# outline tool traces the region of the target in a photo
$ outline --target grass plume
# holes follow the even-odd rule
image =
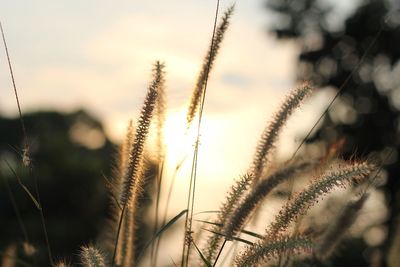
[[[165,77],[164,65],[163,63],[159,63],[155,65],[155,70],[157,73],[161,73],[159,82],[158,87],[158,94],[155,107],[156,111],[157,136],[157,145],[158,161],[161,161],[164,156],[165,151],[164,150],[164,139],[163,135],[166,116],[166,94],[165,90],[166,90],[165,80],[164,75]]]
[[[227,220],[231,214],[236,208],[244,193],[248,188],[252,180],[253,176],[250,174],[245,174],[240,177],[230,189],[227,195],[225,202],[221,206],[219,210],[218,216],[216,221],[212,228],[213,234],[208,238],[206,251],[205,256],[208,262],[212,262],[215,258],[219,247],[223,240],[223,236],[215,233],[220,233],[225,225]]]
[[[106,267],[106,261],[104,256],[102,252],[98,249],[91,245],[87,246],[82,246],[80,252],[80,258],[83,266],[86,267]]]
[[[187,124],[189,128],[199,108],[201,101],[202,97],[204,93],[206,81],[213,66],[218,53],[226,31],[229,25],[230,19],[233,13],[234,9],[234,5],[231,5],[224,14],[220,23],[217,28],[214,36],[208,51],[204,59],[202,67],[198,76],[196,84],[192,94],[187,114]]]
[[[289,93],[273,116],[271,121],[265,129],[261,136],[258,144],[256,148],[256,152],[253,159],[251,170],[254,175],[255,183],[259,180],[272,152],[274,149],[274,145],[283,127],[286,123],[288,119],[293,113],[300,105],[306,97],[310,95],[312,90],[309,84],[305,83],[304,84],[296,88]]]
[[[230,17],[233,11],[233,6],[226,12],[219,27],[217,27],[220,0],[216,0],[216,6],[213,27],[210,49],[203,63],[203,70],[198,80],[201,81],[201,87],[195,88],[193,95],[191,104],[189,106],[187,128],[189,128],[194,116],[190,116],[192,110],[194,115],[196,108],[193,107],[192,103],[196,103],[196,106],[199,106],[197,131],[196,140],[193,152],[192,164],[187,201],[187,207],[188,213],[186,214],[184,230],[184,240],[182,249],[181,266],[188,266],[191,243],[187,240],[191,240],[193,216],[196,192],[197,167],[198,151],[200,140],[200,134],[202,118],[207,88],[210,69],[212,68],[213,62],[219,47],[219,44],[222,40],[223,34],[228,26],[229,17]],[[201,93],[196,92],[198,88],[201,90]]]
[[[159,214],[160,201],[162,186],[164,169],[165,161],[165,155],[166,151],[164,139],[164,127],[166,116],[166,110],[165,79],[161,79],[158,90],[158,95],[156,105],[156,113],[157,135],[157,156],[156,158],[158,163],[157,170],[157,174],[156,193],[157,191],[155,212],[154,227],[153,234],[156,234],[158,228]],[[152,254],[157,254],[159,242],[158,239],[156,244],[152,243]],[[164,64],[160,64],[156,66],[158,72],[164,72],[163,70]],[[156,265],[158,256],[154,255],[154,265]]]
[[[292,200],[288,202],[275,218],[274,222],[270,226],[266,233],[266,237],[271,240],[287,229],[290,223],[294,221],[299,215],[303,214],[322,196],[333,190],[336,187],[343,187],[355,180],[360,180],[370,174],[374,168],[365,162],[358,163],[354,163],[339,167],[334,171],[323,174],[321,178],[317,179],[313,182],[304,190],[297,194]]]
[[[135,135],[134,128],[132,120],[130,120],[126,131],[125,139],[119,150],[119,156],[118,169],[119,173],[116,174],[117,179],[121,180],[123,175],[126,171],[128,165],[129,159],[130,147],[131,149],[134,139]]]
[[[130,149],[128,162],[126,168],[123,173],[122,184],[120,195],[120,205],[123,207],[120,216],[118,224],[112,263],[113,265],[118,249],[119,251],[119,237],[121,229],[125,224],[125,236],[129,237],[125,239],[128,243],[125,244],[127,250],[133,250],[133,245],[134,239],[133,235],[134,221],[130,224],[128,218],[128,223],[124,222],[124,217],[131,217],[130,213],[134,213],[134,210],[138,204],[137,202],[141,193],[144,181],[143,177],[144,171],[143,163],[144,159],[143,155],[145,142],[147,138],[151,121],[157,100],[159,86],[164,80],[163,65],[157,60],[153,72],[153,78],[148,90],[137,125],[134,141],[132,143]],[[125,216],[125,211],[129,215]]]
[[[305,162],[301,162],[303,163],[294,164],[281,168],[270,176],[259,183],[245,198],[230,215],[226,222],[226,226],[223,232],[227,237],[231,237],[237,233],[242,227],[249,216],[255,209],[258,205],[274,188],[283,182],[292,177],[297,173],[305,170],[310,164]]]
[[[279,134],[281,129],[284,125],[289,117],[294,111],[311,92],[311,87],[307,84],[305,84],[293,90],[285,99],[273,117],[272,122],[267,126],[262,135],[256,150],[256,153],[252,164],[250,173],[245,175],[233,186],[228,194],[227,199],[221,207],[216,223],[222,226],[213,226],[213,231],[218,233],[222,231],[228,220],[230,225],[224,230],[228,237],[238,230],[252,210],[245,210],[244,206],[239,210],[238,206],[249,185],[253,183],[253,189],[255,189],[256,183],[259,179],[265,166],[266,158],[272,150],[275,142]],[[219,246],[223,239],[221,235],[214,234],[209,237],[207,244],[206,259],[211,262],[214,258]],[[243,204],[244,205],[250,205],[254,208],[261,195],[256,196],[253,192]],[[267,189],[267,181],[263,187],[259,187],[260,192]],[[273,178],[268,186],[272,186],[276,182]],[[236,214],[231,214],[234,209]]]
[[[132,195],[135,190],[135,185],[143,160],[143,156],[144,144],[148,134],[151,120],[157,99],[159,86],[163,79],[162,67],[160,67],[160,62],[156,61],[155,68],[153,72],[153,79],[149,87],[137,126],[134,140],[130,149],[129,158],[126,170],[123,175],[121,195],[120,196],[120,203],[122,206],[129,205],[132,198]]]
[[[283,237],[278,237],[270,242],[266,242],[266,240],[262,240],[250,246],[247,246],[244,252],[235,259],[235,266],[246,267],[257,266],[262,262],[264,263],[278,257],[284,253],[289,253],[293,254],[297,252],[301,252],[311,251],[313,247],[313,243],[309,239],[302,237],[289,237],[285,236]]]

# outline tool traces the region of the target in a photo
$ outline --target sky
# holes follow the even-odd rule
[[[1,3],[0,16],[5,31],[23,112],[47,109],[72,111],[83,107],[103,121],[108,135],[116,142],[122,140],[129,118],[135,120],[142,105],[154,60],[165,61],[166,67],[168,118],[166,124],[166,132],[168,147],[170,154],[169,165],[172,169],[181,159],[189,156],[193,147],[193,138],[184,142],[184,123],[186,106],[211,38],[216,1],[207,0],[201,1],[187,0],[159,1],[39,1],[12,1],[6,0]],[[199,164],[199,191],[207,190],[211,181],[215,186],[211,189],[216,192],[225,191],[231,182],[247,170],[257,142],[272,113],[288,90],[295,86],[296,62],[298,48],[295,43],[278,41],[266,31],[270,19],[262,1],[238,1],[229,27],[209,81],[201,133]],[[279,146],[287,153],[295,148],[299,133],[307,131],[312,125],[332,92],[326,89],[324,95],[316,95],[317,101],[313,104],[307,103],[294,117],[283,134]],[[4,53],[0,53],[0,114],[11,116],[17,112],[12,86]],[[177,192],[184,192],[189,163],[179,176],[181,188],[177,188]],[[220,14],[231,5],[232,1],[221,1]],[[199,208],[209,208],[223,198],[225,194],[219,194],[215,201]]]
[[[85,107],[108,122],[125,124],[127,119],[135,114],[142,102],[152,65],[156,59],[166,62],[169,94],[169,106],[176,107],[184,105],[188,99],[210,39],[215,5],[214,1],[169,1],[167,5],[161,1],[119,1],[117,5],[108,1],[41,1],[40,5],[27,1],[4,1],[0,13],[7,39],[23,109],[27,111],[38,109],[54,108],[66,110]],[[236,11],[218,59],[210,86],[218,87],[218,90],[211,90],[207,108],[211,112],[222,112],[238,108],[233,98],[245,95],[249,103],[254,103],[251,98],[260,98],[258,93],[269,94],[279,93],[292,86],[294,73],[293,64],[296,54],[293,44],[278,43],[268,36],[266,29],[267,17],[261,2],[248,3],[244,1],[236,4]],[[16,109],[12,94],[11,85],[4,54],[1,54],[0,78],[3,82],[1,88],[0,111],[4,114],[15,114]],[[222,1],[221,12],[232,3],[228,1]],[[114,139],[119,130],[108,128]],[[225,96],[220,98],[218,94]]]

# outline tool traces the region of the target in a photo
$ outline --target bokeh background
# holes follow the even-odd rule
[[[231,182],[247,170],[257,141],[271,114],[287,91],[306,79],[316,86],[315,94],[289,122],[279,141],[277,159],[282,160],[290,156],[338,91],[343,88],[339,97],[303,147],[301,153],[315,156],[322,153],[327,145],[344,138],[346,142],[341,157],[370,157],[385,164],[369,208],[370,224],[356,234],[333,261],[331,266],[386,266],[389,248],[395,234],[400,205],[398,174],[398,123],[400,104],[400,57],[399,3],[393,0],[337,1],[299,0],[237,1],[234,15],[210,79],[206,100],[199,155],[199,179],[196,200],[196,211],[216,210]],[[215,1],[99,1],[38,2],[5,0],[1,2],[0,17],[6,36],[30,143],[33,163],[38,180],[51,243],[56,258],[74,258],[80,245],[96,241],[101,234],[108,214],[108,196],[103,176],[110,177],[118,144],[122,141],[129,119],[136,119],[145,94],[153,62],[161,59],[166,65],[168,115],[165,128],[165,139],[168,153],[167,172],[171,173],[177,164],[193,148],[193,140],[184,141],[186,106],[211,37]],[[32,181],[19,165],[23,139],[5,53],[0,54],[0,137],[1,175],[15,195],[32,242],[45,260],[39,215],[32,202],[21,189],[5,161],[13,167],[29,189],[34,187]],[[23,239],[8,193],[6,183],[0,183],[0,250],[5,251]],[[185,208],[190,164],[190,159],[177,176],[169,218]],[[221,11],[230,5],[232,1],[221,1]]]

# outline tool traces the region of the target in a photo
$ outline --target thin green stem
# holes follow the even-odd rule
[[[18,93],[14,76],[10,57],[6,40],[4,31],[2,25],[1,20],[0,22],[0,29],[4,46],[6,54],[9,69],[12,81],[15,96],[18,110],[22,129],[24,138],[24,149],[28,148],[28,143],[25,125],[24,122],[21,108],[19,100]]]
[[[200,106],[198,123],[196,141],[194,151],[193,160],[190,183],[189,190],[188,204],[187,206],[191,208],[188,212],[185,221],[185,237],[183,249],[183,254],[185,254],[185,249],[187,246],[186,253],[186,266],[188,265],[190,248],[191,242],[186,243],[187,235],[191,235],[192,229],[193,212],[195,201],[196,180],[197,172],[198,144],[199,146],[202,117],[204,108],[204,106],[207,89],[209,74],[210,67],[212,58],[209,57],[207,64],[204,87],[204,91],[202,95],[201,105]],[[217,0],[214,21],[212,37],[211,42],[211,54],[213,53],[214,47],[214,40],[216,31],[219,9],[220,0]],[[192,183],[193,185],[193,192],[192,189]],[[191,200],[191,205],[189,204]],[[183,260],[184,255],[182,255]],[[182,266],[184,263],[182,261]],[[189,227],[189,229],[186,228]]]
[[[9,69],[11,77],[16,101],[19,114],[24,141],[24,145],[22,157],[22,161],[24,165],[29,168],[29,173],[31,177],[33,177],[36,196],[40,209],[39,210],[41,221],[46,243],[49,260],[52,267],[53,263],[51,250],[47,231],[45,221],[44,215],[40,198],[38,183],[36,176],[34,175],[30,157],[29,152],[29,144],[26,132],[25,124],[23,118],[22,110],[20,104],[20,103],[12,66],[6,40],[4,30],[0,20],[0,29],[3,42],[6,54]]]

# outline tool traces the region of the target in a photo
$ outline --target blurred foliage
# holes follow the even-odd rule
[[[63,114],[55,112],[39,112],[24,115],[24,119],[27,130],[34,175],[37,177],[50,242],[55,259],[77,254],[77,249],[83,244],[96,241],[96,237],[104,225],[108,207],[108,200],[103,175],[110,176],[113,157],[116,152],[116,147],[106,137],[101,123],[84,111],[79,111],[68,114]],[[19,119],[0,118],[0,176],[0,250],[5,251],[7,246],[13,244],[20,245],[24,238],[18,223],[5,186],[5,178],[14,195],[31,242],[37,250],[39,263],[47,260],[44,238],[39,213],[31,200],[18,184],[16,178],[7,166],[6,161],[10,164],[22,181],[35,196],[33,179],[21,162],[21,149],[23,145],[23,138]]]
[[[400,183],[398,179],[400,168],[398,164],[399,142],[400,80],[400,15],[396,1],[373,0],[357,1],[341,1],[297,0],[268,0],[267,5],[275,19],[271,30],[279,40],[296,40],[300,45],[301,50],[298,60],[298,80],[309,80],[322,90],[343,88],[340,96],[325,117],[319,130],[307,141],[324,140],[329,143],[344,137],[346,141],[342,157],[349,158],[371,155],[383,161],[389,151],[393,150],[392,156],[385,162],[388,178],[385,188],[389,205],[392,211],[388,221],[389,235],[394,231],[394,220],[400,210]],[[334,266],[345,266],[343,262],[336,262]],[[385,250],[391,241],[389,237],[387,242]]]

